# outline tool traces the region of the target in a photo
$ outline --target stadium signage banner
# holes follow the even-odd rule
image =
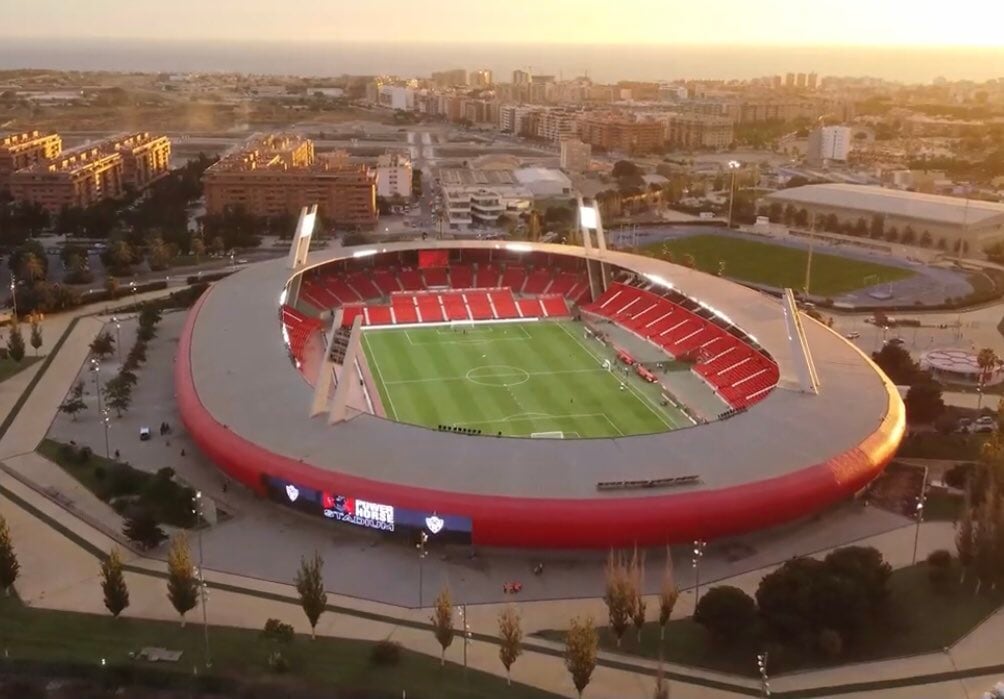
[[[425,531],[431,538],[448,540],[459,543],[470,543],[473,524],[469,517],[408,509],[331,492],[313,489],[272,476],[264,476],[263,480],[271,499],[285,506],[334,521],[379,531],[392,532],[405,531],[410,532]]]

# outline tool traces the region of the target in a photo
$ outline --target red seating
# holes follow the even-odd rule
[[[500,270],[492,265],[486,263],[484,264],[479,264],[477,272],[472,286],[479,288],[493,288],[499,286],[500,276]]]
[[[501,286],[510,288],[515,293],[521,293],[526,280],[526,273],[524,269],[517,265],[507,265],[502,277]]]
[[[336,275],[331,275],[324,278],[324,285],[328,292],[332,294],[342,303],[349,303],[362,300],[364,299],[340,276]]]
[[[539,299],[535,297],[531,298],[522,298],[515,301],[521,317],[540,317],[545,315]]]
[[[495,318],[489,299],[488,293],[483,291],[469,290],[463,294],[470,312],[471,318],[475,320],[488,320]]]
[[[394,311],[395,322],[399,324],[419,323],[418,313],[414,296],[409,294],[398,294],[392,297],[391,304]]]
[[[281,321],[284,328],[289,350],[298,363],[303,361],[303,350],[312,333],[320,331],[323,323],[317,318],[311,317],[289,306],[283,305],[281,309]]]
[[[449,281],[451,287],[461,289],[467,289],[474,286],[473,279],[474,274],[473,269],[470,265],[453,265],[449,271]]]
[[[376,298],[382,296],[383,292],[375,285],[371,279],[372,273],[360,271],[353,274],[347,278],[347,282],[358,294],[361,298],[366,299]]]
[[[564,272],[560,272],[555,275],[552,284],[545,291],[550,294],[560,294],[568,296],[570,292],[582,282],[584,275],[580,273]]]
[[[415,296],[417,303],[420,322],[443,322],[445,318],[438,294],[420,294]]]
[[[393,323],[390,305],[367,305],[364,310],[367,325],[389,325]]]
[[[542,294],[551,282],[551,270],[544,268],[537,268],[529,274],[522,289],[522,293],[533,294]]]
[[[544,317],[564,317],[569,315],[569,311],[564,297],[560,295],[549,295],[540,298],[540,302],[544,312]]]
[[[389,296],[394,292],[402,290],[400,283],[392,270],[384,269],[375,269],[372,273],[372,278],[375,285],[379,288],[383,295]]]
[[[494,309],[496,318],[503,319],[515,318],[520,317],[516,304],[509,289],[492,289],[488,294],[490,302]]]
[[[737,408],[746,407],[763,398],[778,381],[780,371],[772,360],[713,322],[664,296],[616,282],[600,298],[582,307],[587,311],[604,316],[660,346],[675,357],[697,357],[693,369],[730,405]]]
[[[343,307],[342,326],[350,326],[353,324],[355,317],[362,314],[364,307],[360,305],[345,305]]]
[[[440,295],[441,302],[446,314],[447,320],[456,321],[470,320],[466,303],[462,292],[448,292]]]
[[[402,269],[398,275],[402,288],[407,291],[416,291],[425,289],[425,284],[421,275],[417,270],[409,269]]]
[[[450,285],[446,268],[427,268],[422,270],[427,288],[440,287],[447,287]]]

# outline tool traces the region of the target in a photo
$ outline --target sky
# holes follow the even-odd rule
[[[372,42],[630,44],[677,45],[681,44],[818,45],[1004,46],[1004,0],[721,0],[700,3],[693,0],[377,0],[0,0],[0,38],[83,38]]]

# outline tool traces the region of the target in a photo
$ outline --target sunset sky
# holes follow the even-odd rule
[[[1000,0],[826,0],[717,0],[705,3],[688,0],[632,0],[624,3],[605,0],[169,0],[0,0],[0,37],[80,37],[256,40],[479,42],[507,43],[716,44],[720,43],[806,45],[819,44],[1004,46],[1004,3]]]

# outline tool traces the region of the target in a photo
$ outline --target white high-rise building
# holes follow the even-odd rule
[[[396,85],[380,85],[378,89],[378,103],[384,107],[396,110],[405,110],[410,111],[414,109],[415,99],[415,92],[412,88]]]
[[[592,151],[591,146],[577,139],[563,139],[560,145],[560,167],[567,172],[575,173],[584,172],[590,169]]]
[[[819,165],[827,161],[847,162],[851,144],[851,128],[844,126],[823,126],[815,129],[809,134],[807,153],[808,164]]]
[[[410,198],[412,193],[412,182],[413,170],[411,160],[399,154],[384,154],[377,159],[376,176],[377,196],[387,198]]]

